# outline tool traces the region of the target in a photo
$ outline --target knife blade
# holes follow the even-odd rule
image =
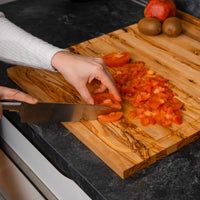
[[[109,111],[110,107],[98,105],[84,104],[63,103],[59,103],[51,102],[53,103],[45,102],[39,102],[36,104],[30,104],[23,102],[17,102],[12,101],[8,102],[0,102],[2,106],[3,110],[13,111],[15,112],[19,112],[22,124],[23,123],[37,123],[58,122],[66,122],[79,121],[82,119],[88,120],[92,120],[97,119],[99,113]]]

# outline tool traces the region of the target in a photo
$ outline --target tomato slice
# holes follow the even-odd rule
[[[104,122],[108,122],[108,123],[117,121],[122,118],[123,114],[123,112],[112,112],[106,115],[99,115],[98,118],[99,119],[103,121]]]
[[[99,105],[107,106],[121,110],[120,109],[122,108],[120,102],[116,100],[112,94],[108,93],[101,93],[97,94],[94,98],[94,104]]]
[[[110,67],[119,67],[129,62],[130,58],[130,53],[125,51],[123,52],[118,52],[120,53],[114,52],[110,53],[104,56],[103,55],[103,59],[106,65]]]
[[[116,111],[119,110],[122,108],[120,102],[116,100],[112,94],[108,93],[98,93],[94,98],[94,104],[98,105],[102,105],[111,107],[112,108],[105,111],[98,113],[99,114],[98,119],[99,119],[105,122],[113,122],[117,121],[123,116],[123,112]]]

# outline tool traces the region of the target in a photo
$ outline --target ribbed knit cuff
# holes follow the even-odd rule
[[[28,66],[36,68],[40,68],[55,71],[55,69],[51,66],[51,62],[52,58],[57,52],[62,51],[67,51],[64,49],[62,49],[54,46],[28,33],[14,24],[4,17],[0,17],[0,53],[0,59],[5,62],[7,62],[13,64]],[[2,16],[2,13],[0,13],[0,16]]]

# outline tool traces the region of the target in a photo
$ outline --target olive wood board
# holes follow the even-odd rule
[[[184,102],[184,106],[182,110],[182,115],[183,123],[179,125],[174,124],[170,127],[165,127],[161,125],[156,125],[142,126],[139,120],[131,120],[123,119],[117,122],[111,123],[104,123],[99,120],[61,123],[70,131],[83,143],[90,149],[123,179],[128,177],[164,157],[168,155],[200,137],[200,40],[200,20],[188,14],[179,11],[178,15],[181,19],[183,26],[183,31],[181,35],[175,38],[171,38],[163,34],[156,36],[150,36],[144,35],[139,32],[136,24],[131,25],[101,36],[67,48],[71,52],[78,54],[95,57],[101,57],[111,52],[117,52],[126,51],[130,52],[132,61],[144,61],[148,67],[168,80],[173,86],[173,91],[177,93],[180,100]],[[60,73],[20,66],[15,66],[7,70],[9,77],[25,91],[42,101],[51,102],[64,102],[83,103],[83,101],[75,89],[69,84],[65,80]],[[130,111],[131,106],[123,102],[125,115]]]

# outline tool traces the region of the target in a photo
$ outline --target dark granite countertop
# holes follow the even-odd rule
[[[176,152],[124,180],[117,175],[92,152],[71,133],[60,124],[20,124],[19,117],[16,113],[10,113],[6,112],[5,115],[40,152],[60,171],[65,175],[75,181],[92,199],[111,200],[176,200],[194,200],[200,198],[200,140],[195,141]],[[93,0],[89,1],[52,0],[18,0],[18,1],[0,6],[0,10],[6,14],[7,18],[34,35],[57,46],[64,48],[132,24],[138,22],[143,16],[143,11],[144,7],[129,0]],[[189,5],[187,0],[176,0],[178,9],[185,11],[200,18],[200,1],[191,0]],[[0,62],[0,85],[21,89],[7,77],[6,69],[12,65]],[[148,2],[144,0],[142,3]]]

